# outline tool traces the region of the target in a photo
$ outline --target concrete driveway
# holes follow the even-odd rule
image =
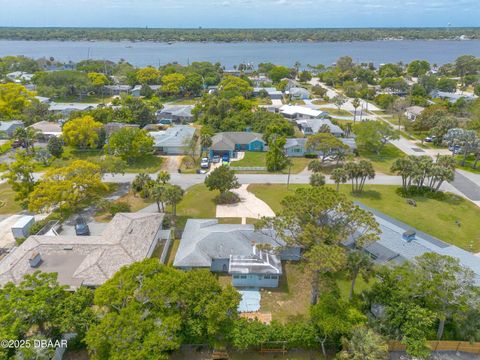
[[[226,205],[217,205],[216,210],[216,218],[242,218],[242,223],[246,223],[246,218],[253,218],[258,219],[262,217],[273,217],[276,215],[271,208],[265,203],[247,190],[248,184],[243,184],[240,188],[232,191],[240,196],[241,202],[236,204]]]

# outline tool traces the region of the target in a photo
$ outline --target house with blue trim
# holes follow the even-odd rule
[[[174,261],[173,266],[180,269],[189,270],[196,268],[205,268],[216,273],[227,273],[232,276],[232,285],[240,287],[277,287],[282,271],[282,261],[300,261],[300,247],[286,247],[284,242],[276,237],[269,231],[257,231],[252,224],[219,224],[217,219],[188,219]],[[269,245],[268,251],[265,245]]]
[[[254,151],[261,152],[266,150],[267,143],[262,138],[262,134],[253,132],[223,132],[215,134],[212,138],[212,144],[209,151],[210,157],[217,155],[221,156],[228,155],[229,157],[233,157],[234,152],[243,151]]]

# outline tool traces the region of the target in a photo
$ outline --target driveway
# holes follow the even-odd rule
[[[164,162],[162,165],[162,170],[166,171],[170,173],[177,172],[181,165],[183,157],[185,157],[183,155],[177,156],[172,155],[170,156],[162,156]]]
[[[265,203],[247,190],[248,184],[244,184],[238,189],[232,191],[240,196],[241,201],[240,203],[228,205],[218,205],[216,209],[216,218],[242,218],[242,223],[246,223],[246,218],[252,218],[259,219],[262,217],[274,217],[275,214],[271,208]]]

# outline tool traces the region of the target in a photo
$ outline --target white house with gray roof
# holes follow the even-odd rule
[[[310,135],[317,134],[320,130],[324,126],[328,127],[331,134],[337,137],[343,136],[344,132],[339,126],[332,123],[329,119],[321,118],[312,119],[310,118],[300,119],[296,120],[297,125],[304,135]]]
[[[217,219],[188,219],[175,258],[173,266],[180,269],[189,270],[195,268],[207,268],[214,272],[229,273],[232,277],[232,283],[236,286],[269,287],[277,287],[279,278],[282,273],[281,260],[300,260],[300,248],[284,248],[285,244],[263,232],[255,231],[254,226],[250,224],[219,224]],[[278,253],[274,251],[267,252],[258,250],[258,244],[267,244],[274,248],[282,248]]]
[[[174,123],[188,123],[193,121],[194,119],[192,112],[194,105],[169,104],[165,104],[164,107],[156,112],[156,117],[158,122],[161,122],[163,120],[169,120]]]
[[[328,113],[320,110],[313,109],[309,107],[296,105],[282,105],[279,110],[282,115],[286,118],[291,119],[319,119],[328,116]]]
[[[191,141],[195,134],[196,128],[185,125],[179,125],[177,126],[170,127],[165,130],[152,132],[148,133],[154,138],[154,147],[158,153],[170,155],[178,155],[185,154],[188,150],[187,143]]]
[[[60,235],[56,236],[38,235],[31,236],[19,246],[15,248],[0,261],[0,287],[9,282],[20,283],[25,275],[39,270],[43,272],[54,272],[58,274],[58,280],[60,284],[69,286],[72,290],[81,286],[96,287],[101,285],[115,274],[121,267],[150,258],[162,234],[162,224],[164,215],[156,213],[118,213],[110,222],[101,235],[93,236],[80,236]]]

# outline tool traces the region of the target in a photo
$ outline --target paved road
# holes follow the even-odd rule
[[[466,197],[475,202],[480,201],[480,187],[474,182],[467,177],[458,171],[456,171],[455,178],[452,184],[456,189],[463,193]]]

